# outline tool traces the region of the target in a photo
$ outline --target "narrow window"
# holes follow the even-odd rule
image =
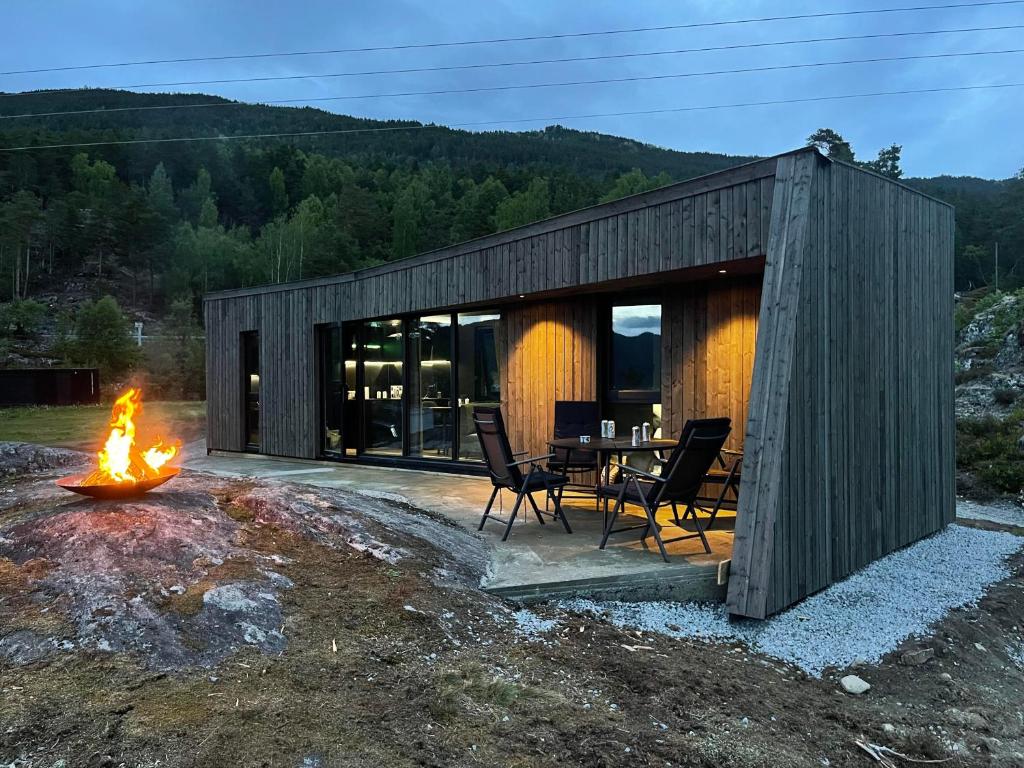
[[[645,422],[651,423],[652,434],[660,437],[661,415],[661,304],[624,304],[611,306],[607,366],[606,415],[616,421],[617,436],[628,436],[632,426],[640,426]]]
[[[498,344],[501,320],[499,314],[458,314],[458,354],[457,377],[458,384],[457,403],[459,436],[459,458],[463,460],[482,460],[479,443],[474,430],[472,416],[472,407],[480,405],[493,406],[500,405],[501,395]]]
[[[241,333],[243,392],[243,439],[246,450],[258,451],[260,447],[260,378],[259,355],[259,333],[254,331]]]

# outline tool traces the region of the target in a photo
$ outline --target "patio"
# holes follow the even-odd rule
[[[500,541],[504,527],[490,522],[480,534],[490,549],[493,568],[481,587],[509,599],[526,601],[572,596],[583,596],[607,599],[633,599],[724,600],[728,561],[732,551],[734,512],[723,512],[707,535],[713,552],[705,554],[697,538],[667,545],[671,563],[663,563],[651,539],[649,550],[640,544],[637,531],[614,536],[604,551],[599,550],[603,516],[595,510],[593,499],[573,498],[563,502],[574,532],[568,536],[557,523],[540,526],[533,515],[520,515],[507,542]],[[351,490],[406,501],[414,506],[440,514],[475,531],[492,488],[488,478],[401,469],[307,461],[286,460],[251,454],[210,454],[192,449],[186,467],[224,476],[248,476]],[[503,504],[507,513],[515,498],[505,492]]]

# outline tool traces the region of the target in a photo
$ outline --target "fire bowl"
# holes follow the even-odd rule
[[[89,473],[69,476],[56,481],[56,485],[66,490],[94,498],[107,500],[132,498],[139,496],[171,479],[180,472],[180,468],[171,467],[162,470],[159,476],[132,483],[116,483],[85,485],[81,483],[88,477]]]

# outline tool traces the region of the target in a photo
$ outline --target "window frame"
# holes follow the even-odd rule
[[[656,389],[624,389],[615,387],[613,382],[614,370],[614,349],[613,312],[616,307],[651,305],[660,306],[661,327],[659,331],[659,354],[663,357],[660,345],[664,332],[664,303],[660,298],[654,302],[651,297],[638,296],[621,300],[609,301],[604,305],[601,317],[599,336],[603,353],[600,357],[599,373],[605,402],[614,403],[658,404],[662,402],[662,390],[660,381]]]

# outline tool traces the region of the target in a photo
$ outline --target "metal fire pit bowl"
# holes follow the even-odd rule
[[[57,480],[55,484],[66,490],[98,499],[107,500],[132,498],[139,496],[171,479],[180,472],[180,468],[172,467],[162,470],[159,476],[134,483],[111,483],[105,484],[83,485],[82,482],[88,477],[89,473],[70,476]]]

